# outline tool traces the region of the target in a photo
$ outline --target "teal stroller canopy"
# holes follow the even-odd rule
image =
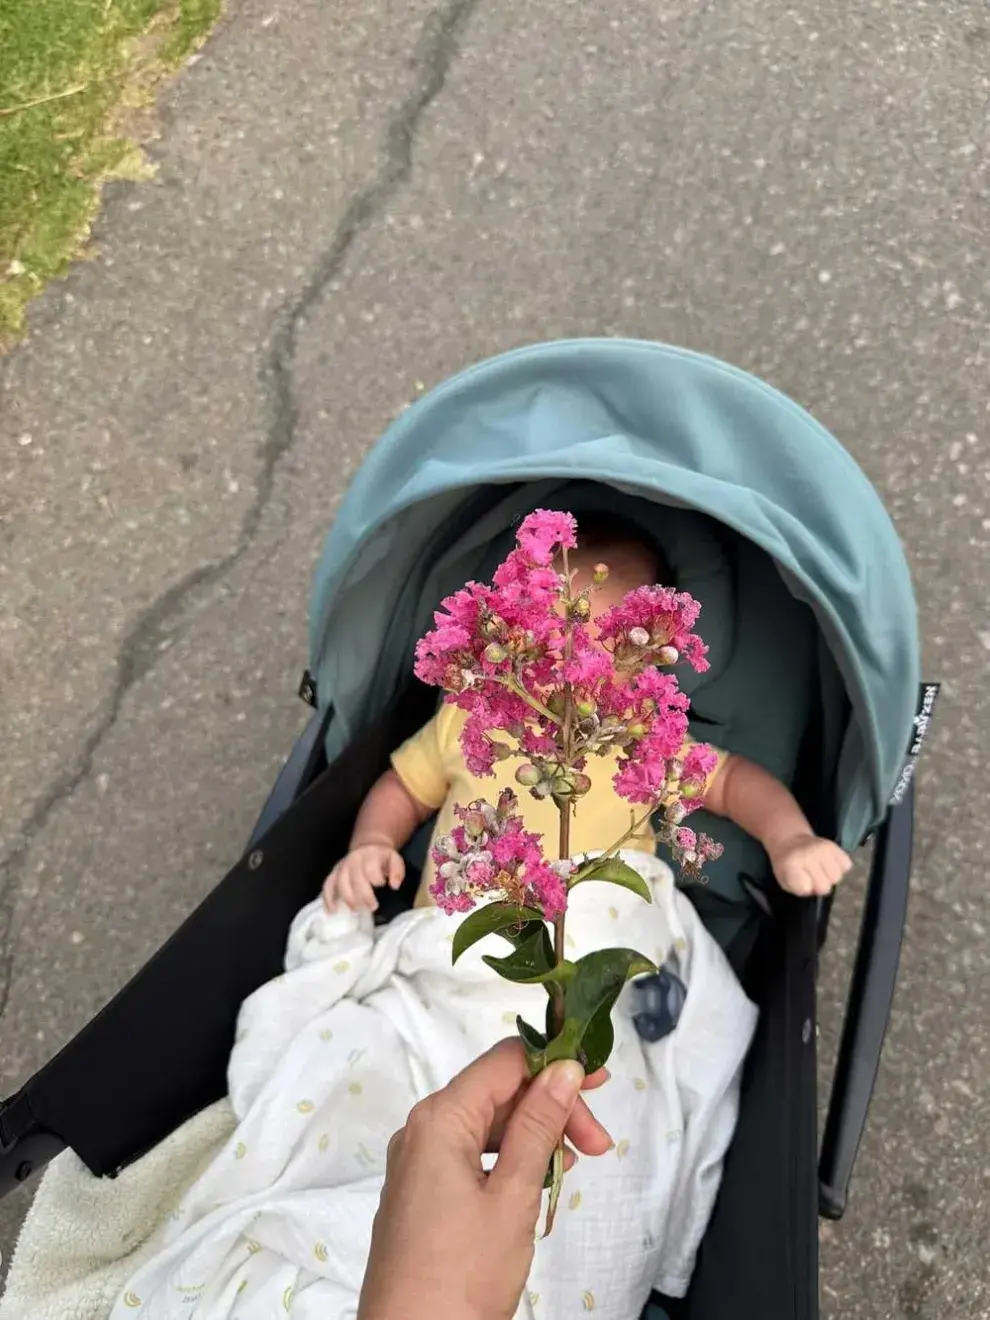
[[[905,756],[919,685],[916,607],[903,551],[881,501],[861,470],[835,439],[802,408],[754,377],[706,356],[653,343],[617,340],[578,340],[535,345],[488,360],[449,380],[401,413],[364,463],[338,513],[317,567],[310,611],[310,665],[322,707],[334,706],[327,751],[332,757],[401,686],[414,642],[442,596],[493,566],[492,549],[516,517],[541,503],[567,507],[566,491],[593,483],[622,497],[668,507],[660,519],[711,518],[768,555],[792,597],[809,605],[848,702],[837,755],[836,812],[839,839],[851,847],[883,818]],[[719,651],[718,608],[702,593],[701,633]],[[751,609],[735,630],[773,628]]]

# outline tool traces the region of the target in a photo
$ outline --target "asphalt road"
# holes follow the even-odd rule
[[[155,183],[111,187],[92,261],[81,264],[35,308],[30,341],[0,366],[0,853],[4,859],[0,1091],[12,1089],[69,1038],[174,928],[236,857],[303,713],[293,694],[304,657],[307,580],[345,484],[378,432],[418,389],[489,353],[533,340],[585,333],[640,335],[704,349],[756,372],[806,404],[848,445],[880,488],[907,544],[922,606],[927,673],[947,685],[922,770],[918,859],[900,995],[847,1219],[822,1233],[825,1317],[990,1317],[990,968],[984,856],[990,844],[983,794],[988,722],[988,385],[990,29],[983,0],[694,3],[628,0],[622,6],[528,0],[233,0],[231,15],[163,103]],[[856,885],[844,895],[823,975],[824,1072],[854,935]],[[25,1196],[0,1206],[0,1244],[8,1251]]]

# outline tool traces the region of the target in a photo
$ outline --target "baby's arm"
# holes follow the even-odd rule
[[[816,835],[792,793],[769,772],[742,756],[730,755],[713,778],[704,800],[705,809],[731,820],[760,842],[768,854],[776,879],[783,889],[800,896],[828,894],[850,869],[853,864],[845,852],[834,843]]]
[[[324,884],[323,895],[328,910],[333,912],[339,900],[351,909],[364,908],[374,911],[379,906],[373,890],[387,882],[394,889],[399,889],[404,877],[405,865],[399,851],[422,822],[433,813],[411,795],[396,772],[389,768],[375,784],[362,804],[356,820],[347,855],[336,865]]]

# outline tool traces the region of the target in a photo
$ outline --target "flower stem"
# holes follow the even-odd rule
[[[563,765],[569,769],[573,760],[571,742],[574,709],[573,692],[570,682],[564,684],[564,707],[561,739]],[[571,585],[567,549],[563,548],[563,571],[567,585],[565,607],[566,612],[564,656],[565,662],[570,661],[573,655],[573,624],[570,611],[571,597]],[[560,819],[558,856],[562,861],[570,857],[570,844],[571,798],[557,802]],[[562,989],[557,985],[554,991],[551,1010],[554,1036],[562,1030],[564,1023],[564,998]],[[554,947],[555,963],[560,965],[565,955],[565,912],[555,920],[554,935]]]
[[[558,803],[560,818],[559,841],[559,857],[566,860],[570,852],[570,802]],[[552,1035],[556,1035],[564,1028],[564,993],[560,984],[555,984],[551,1001]],[[554,964],[559,965],[565,958],[565,912],[556,918],[554,925]]]
[[[512,692],[523,699],[530,707],[543,717],[554,724],[559,725],[560,721],[549,709],[530,694],[516,679],[514,675],[498,676],[494,679]]]
[[[551,1181],[544,1236],[548,1236],[552,1230],[560,1197],[564,1172],[564,1144],[562,1138],[554,1151],[551,1167]],[[572,737],[574,706],[572,686],[568,682],[564,687],[564,709],[561,727],[561,761],[564,768],[571,769],[573,760]],[[559,813],[559,859],[564,860],[570,857],[570,831],[572,800],[567,797],[556,802]],[[563,1029],[565,1020],[565,999],[563,987],[558,982],[553,985],[550,1004],[550,1038],[556,1037]],[[573,657],[573,625],[570,612],[570,580],[567,550],[562,547],[564,575],[567,584],[566,609],[566,633],[564,651],[565,662]],[[554,962],[558,967],[565,959],[565,911],[554,922]]]
[[[570,877],[568,884],[569,889],[580,880],[597,864],[614,856],[630,838],[637,834],[649,821],[657,809],[657,805],[653,805],[643,816],[633,822],[628,830],[614,843],[605,851],[589,861]]]

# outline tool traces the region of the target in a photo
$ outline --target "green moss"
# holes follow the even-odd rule
[[[155,82],[198,44],[219,14],[223,0],[5,0],[0,7],[0,347],[22,331],[24,306],[49,279],[62,273],[83,244],[98,203],[100,184],[123,166],[133,172],[133,146],[120,126],[121,108],[150,98]]]

